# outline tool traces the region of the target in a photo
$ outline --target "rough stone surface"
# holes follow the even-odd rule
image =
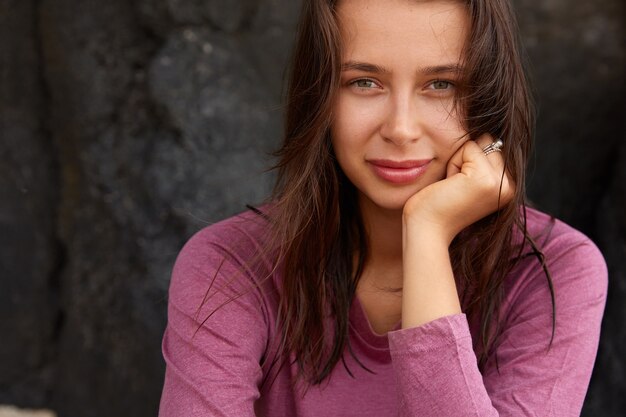
[[[247,29],[251,23],[257,6],[265,2],[258,2],[254,0],[245,0],[226,2],[218,0],[166,0],[168,10],[175,22],[182,24],[204,24],[217,29],[229,32],[234,32],[238,30]]]
[[[608,191],[602,199],[596,213],[596,225],[597,243],[605,255],[609,269],[609,290],[604,322],[602,328],[602,337],[591,386],[585,404],[585,416],[623,416],[626,409],[626,360],[626,317],[624,305],[626,297],[626,131],[622,129],[622,138],[611,180],[609,184]]]
[[[152,202],[142,179],[151,140],[158,140],[147,131],[151,125],[148,102],[142,94],[139,70],[155,46],[143,37],[133,21],[133,11],[128,1],[41,1],[39,11],[44,78],[49,89],[51,138],[57,146],[60,163],[61,199],[56,231],[68,255],[60,275],[61,299],[65,320],[59,336],[55,380],[49,399],[51,405],[61,416],[146,415],[156,413],[155,393],[162,377],[162,363],[154,347],[159,343],[158,333],[164,324],[162,277],[147,274],[147,262],[139,246],[140,240],[155,235],[155,243],[169,235],[159,232],[164,223],[157,202]]]
[[[53,367],[56,349],[57,326],[59,322],[57,268],[63,258],[55,232],[56,207],[58,199],[58,185],[54,152],[44,127],[45,101],[41,79],[34,1],[0,1],[0,255],[0,333],[2,337],[0,344],[0,402],[28,403],[33,406],[42,406],[47,400],[47,393],[53,381],[51,372]]]
[[[520,12],[520,24],[531,62],[531,74],[538,93],[539,120],[537,128],[536,165],[530,176],[530,196],[545,208],[593,235],[595,212],[611,181],[612,167],[616,166],[617,150],[623,139],[624,91],[623,75],[626,67],[624,17],[626,13],[623,1],[611,0],[581,3],[573,7],[571,2],[556,0],[541,1],[516,0]]]
[[[0,315],[0,334],[11,335],[0,344],[0,403],[53,408],[61,417],[156,416],[164,369],[160,353],[160,341],[166,318],[167,290],[172,264],[183,242],[199,228],[243,209],[245,203],[259,203],[267,194],[272,178],[262,172],[272,161],[266,155],[279,143],[283,70],[291,44],[299,2],[286,0],[243,0],[228,2],[213,0],[0,0]],[[599,355],[583,415],[621,416],[625,407],[626,285],[626,140],[623,119],[625,112],[625,7],[622,0],[575,3],[563,0],[515,0],[540,105],[535,166],[529,177],[530,195],[537,205],[576,226],[596,240],[609,262],[611,284]]]
[[[539,114],[534,163],[529,176],[529,196],[540,207],[580,229],[596,241],[606,258],[609,268],[609,291],[598,357],[582,416],[621,416],[626,408],[626,309],[623,301],[626,297],[626,168],[626,130],[623,125],[626,112],[626,88],[623,80],[626,73],[626,4],[620,0],[606,0],[574,4],[564,0],[549,0],[543,1],[515,0],[520,13],[520,26],[531,63],[531,72],[538,95]]]

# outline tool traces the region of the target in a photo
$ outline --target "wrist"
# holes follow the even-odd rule
[[[403,216],[403,236],[405,245],[410,242],[419,246],[422,242],[429,247],[448,248],[457,233],[453,231],[446,225],[436,221],[428,220],[424,218],[407,217]]]

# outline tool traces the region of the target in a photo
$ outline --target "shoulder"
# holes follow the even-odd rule
[[[254,395],[255,384],[260,381],[260,361],[267,351],[268,343],[273,337],[277,301],[270,272],[263,262],[263,239],[270,225],[262,216],[249,211],[203,228],[190,237],[179,252],[172,271],[169,289],[168,308],[168,323],[163,339],[163,355],[168,366],[167,376],[168,398],[183,409],[189,409],[188,396],[180,397],[181,393],[198,391],[201,395],[197,399],[207,405],[217,397],[233,399],[232,384],[228,387],[221,382],[238,375],[235,385],[250,389],[249,398]]]
[[[556,249],[569,250],[579,246],[589,246],[602,258],[601,254],[591,239],[581,232],[560,220],[548,214],[533,208],[526,208],[527,228],[528,235],[541,247],[552,250]]]
[[[526,213],[528,235],[534,242],[536,250],[526,243],[520,258],[508,277],[508,287],[509,297],[542,298],[550,298],[550,282],[553,286],[556,304],[562,308],[572,307],[588,303],[605,303],[608,281],[607,267],[603,256],[591,239],[581,232],[559,220],[535,209],[527,208]]]
[[[190,237],[183,247],[177,259],[176,263],[205,258],[219,251],[234,261],[244,263],[249,258],[263,250],[266,244],[266,240],[270,227],[269,222],[263,214],[249,210],[203,228]]]
[[[179,252],[172,270],[169,292],[169,305],[175,305],[189,313],[194,312],[199,305],[216,307],[219,303],[235,298],[261,307],[267,302],[265,287],[273,289],[272,262],[268,259],[266,242],[270,227],[269,221],[261,214],[250,210],[203,228],[190,237]]]
[[[528,234],[533,240],[543,256],[547,265],[555,269],[556,274],[562,269],[573,270],[581,268],[587,270],[597,270],[600,276],[606,276],[606,264],[603,256],[593,241],[584,234],[564,222],[536,209],[527,208],[527,228]]]

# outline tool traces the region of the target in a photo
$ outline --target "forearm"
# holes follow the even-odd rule
[[[416,327],[441,317],[462,313],[453,274],[448,249],[449,243],[447,237],[415,224],[405,222],[403,233],[403,287],[402,310],[402,328]]]

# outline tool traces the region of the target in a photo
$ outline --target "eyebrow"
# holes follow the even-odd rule
[[[356,70],[370,73],[387,74],[391,72],[390,70],[384,67],[369,63],[354,61],[348,61],[342,64],[341,71],[345,71]],[[462,67],[458,64],[446,64],[444,65],[429,66],[418,69],[418,73],[425,75],[432,75],[444,73],[462,73]]]

